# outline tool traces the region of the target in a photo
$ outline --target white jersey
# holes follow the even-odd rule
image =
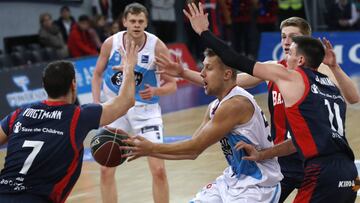
[[[243,96],[249,99],[253,105],[255,109],[253,116],[247,123],[235,126],[230,133],[229,133],[220,141],[222,150],[229,165],[224,171],[224,177],[227,185],[233,188],[241,188],[254,186],[271,187],[277,184],[282,180],[283,176],[281,173],[277,158],[274,158],[258,162],[242,160],[242,157],[246,155],[245,150],[236,150],[234,147],[238,141],[242,141],[254,145],[258,150],[268,148],[273,146],[273,143],[271,139],[269,126],[262,111],[251,94],[241,88],[236,86],[220,101],[217,99],[210,104],[210,118],[212,119],[216,113],[216,109],[225,101],[235,96]]]
[[[136,90],[135,99],[137,104],[142,103],[149,104],[153,104],[158,103],[159,97],[155,96],[149,100],[144,100],[139,96],[139,91],[145,89],[145,84],[149,84],[151,86],[156,87],[160,87],[160,79],[159,75],[155,73],[156,67],[154,63],[155,59],[155,49],[158,38],[154,35],[145,31],[145,41],[144,45],[140,49],[138,56],[138,60],[137,64],[135,68]],[[119,50],[121,49],[125,51],[124,44],[124,37],[127,31],[122,31],[113,35],[113,40],[112,47],[105,72],[104,77],[104,87],[105,91],[110,91],[116,95],[118,92],[122,82],[122,72],[112,70],[112,66],[117,66],[121,64],[121,56]]]

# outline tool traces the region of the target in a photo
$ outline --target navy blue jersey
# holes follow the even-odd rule
[[[71,104],[67,104],[60,102],[54,102],[44,101],[17,110],[5,118],[1,123],[2,128],[8,137],[8,141],[7,154],[5,160],[5,165],[0,174],[0,193],[24,193],[37,195],[46,197],[53,202],[64,202],[69,194],[80,174],[82,164],[83,152],[83,142],[88,132],[92,129],[98,128],[102,109],[100,105],[93,104],[78,106]]]
[[[277,85],[274,82],[270,81],[268,83],[268,106],[271,118],[271,133],[274,144],[279,144],[283,142],[291,137],[288,123],[286,118],[285,107],[284,101]],[[283,179],[284,181],[286,177],[290,177],[292,180],[296,180],[297,182],[301,182],[303,174],[303,162],[298,153],[297,152],[287,156],[278,157],[278,161],[281,167],[282,172],[285,178]],[[286,60],[282,60],[277,63],[287,67]]]
[[[354,160],[354,154],[349,146],[345,136],[345,125],[346,103],[338,88],[332,83],[328,77],[316,71],[306,68],[295,68],[302,76],[305,86],[305,92],[301,99],[291,107],[285,109],[292,133],[294,143],[301,155],[306,160],[320,156],[326,156],[341,153],[345,154],[352,160]]]

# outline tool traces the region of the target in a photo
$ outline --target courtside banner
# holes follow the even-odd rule
[[[76,59],[78,60],[73,60],[75,66],[77,87],[78,94],[88,93],[91,92],[91,81],[93,76],[93,72],[95,68],[97,59],[97,57],[85,57],[87,58]]]
[[[360,74],[360,32],[316,32],[312,35],[317,38],[321,37],[326,37],[332,44],[337,57],[337,61],[345,72],[350,75],[356,74]],[[282,58],[282,49],[280,41],[281,41],[280,33],[263,33],[261,40],[259,54],[259,61],[278,60]]]
[[[42,72],[45,65],[43,66],[38,66],[22,68],[14,69],[6,71],[5,70],[0,72],[0,79],[1,83],[0,94],[0,120],[5,116],[19,107],[36,102],[44,100],[48,97],[45,91],[42,87]]]
[[[332,44],[337,57],[337,61],[345,72],[360,86],[360,32],[316,32],[312,35],[317,38],[321,37],[326,37]],[[283,54],[281,44],[281,40],[280,33],[276,32],[270,33],[262,33],[258,59],[261,61],[275,60],[277,61],[283,58]],[[266,89],[263,90],[266,91]]]

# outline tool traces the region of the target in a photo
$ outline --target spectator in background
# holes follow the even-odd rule
[[[44,13],[40,15],[39,19],[40,25],[39,36],[39,40],[40,42],[43,46],[52,48],[56,50],[58,56],[62,59],[63,59],[69,56],[67,45],[64,40],[62,36],[59,28],[54,24],[53,23],[51,15],[48,13]]]
[[[110,35],[109,36],[113,35],[114,34],[115,34],[120,31],[120,26],[118,21],[115,21],[111,23],[110,31]]]
[[[94,28],[100,41],[103,42],[104,42],[106,38],[110,36],[110,30],[107,22],[106,21],[106,17],[102,15],[96,15],[94,18]]]
[[[233,43],[232,43],[235,50],[251,58],[255,59],[257,55],[258,45],[258,40],[259,36],[256,24],[256,18],[258,14],[258,10],[257,9],[259,1],[257,0],[232,0],[231,5],[231,11],[233,30],[234,34]]]
[[[356,29],[358,19],[359,15],[356,9],[356,7],[354,3],[350,0],[336,0],[330,8],[329,13],[329,15],[327,15],[327,22],[330,30],[352,30]]]
[[[151,16],[152,24],[155,30],[155,34],[165,43],[169,43],[177,41],[176,40],[176,18],[174,4],[175,4],[175,0],[151,0]]]
[[[223,25],[221,19],[222,14],[227,13],[228,13],[226,2],[229,0],[187,0],[185,6],[186,11],[188,9],[187,5],[193,2],[197,5],[200,1],[204,7],[204,12],[208,13],[209,23],[210,23],[209,27],[212,32],[217,36],[223,39],[224,39],[223,30]],[[191,25],[188,19],[184,17],[184,24],[185,30],[187,37],[188,43],[188,47],[193,56],[195,56],[197,61],[199,62],[202,57],[203,59],[202,52],[204,51],[204,47],[202,46],[198,36],[192,29]]]
[[[91,29],[90,25],[90,21],[89,17],[85,15],[81,15],[78,20],[78,23],[73,25],[73,26],[69,35],[68,43],[68,47],[70,52],[71,57],[78,57],[90,55],[97,55],[98,53],[96,45],[94,42],[90,29]]]
[[[275,31],[276,27],[277,19],[278,5],[278,1],[276,0],[259,0],[258,3],[258,7],[257,26],[259,32],[268,32]]]
[[[111,8],[112,5],[110,0],[92,0],[92,12],[93,16],[104,16],[106,21],[108,22],[112,22],[113,21],[112,17]]]
[[[299,17],[305,19],[306,19],[305,15],[304,4],[303,0],[278,0],[279,12],[278,11],[279,22],[283,22],[282,21],[291,17]]]
[[[71,29],[75,23],[75,20],[71,15],[69,7],[65,6],[62,6],[60,10],[60,15],[59,19],[55,21],[55,23],[60,29],[63,38],[67,43],[69,32],[70,34]]]

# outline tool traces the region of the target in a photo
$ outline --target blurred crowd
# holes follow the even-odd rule
[[[39,19],[40,26],[39,33],[39,47],[43,48],[52,49],[57,59],[73,57],[74,58],[98,54],[102,44],[106,38],[119,31],[124,29],[122,22],[122,12],[127,4],[134,2],[138,2],[148,7],[150,14],[149,24],[152,32],[157,35],[160,39],[166,43],[172,43],[178,41],[179,37],[177,27],[182,27],[186,36],[180,37],[184,40],[195,59],[200,60],[203,47],[200,43],[198,37],[192,30],[189,22],[184,16],[177,20],[177,16],[182,16],[182,8],[178,8],[178,4],[173,0],[92,0],[92,15],[81,15],[76,19],[72,16],[70,8],[66,6],[61,7],[58,19],[56,19],[48,13],[44,13],[40,14]],[[292,16],[298,16],[306,19],[304,0],[200,0],[209,16],[210,28],[216,35],[220,37],[232,46],[238,51],[252,58],[257,58],[257,54],[260,41],[261,32],[279,31],[278,26],[282,20]],[[360,0],[326,0],[326,9],[323,13],[328,30],[337,31],[348,30],[359,30],[359,18]],[[186,0],[182,5],[186,10],[186,4],[191,2],[198,3],[199,0]],[[178,24],[183,21],[183,25]]]

